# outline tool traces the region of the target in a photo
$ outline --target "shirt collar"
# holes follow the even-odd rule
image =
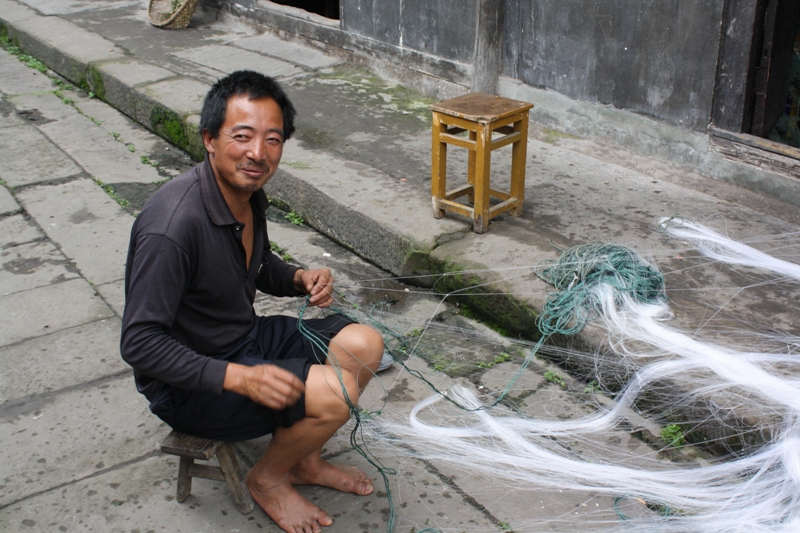
[[[199,182],[202,201],[209,217],[215,225],[230,225],[239,223],[231,213],[215,179],[208,154],[206,154],[204,161],[198,166]],[[251,203],[255,217],[265,220],[269,202],[262,188],[251,196]]]

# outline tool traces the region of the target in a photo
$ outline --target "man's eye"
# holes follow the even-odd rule
[[[282,139],[278,138],[268,138],[266,142],[270,145],[278,145],[282,144]]]

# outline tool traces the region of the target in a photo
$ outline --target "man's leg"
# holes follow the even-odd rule
[[[349,400],[355,405],[362,391],[379,364],[383,348],[382,338],[374,329],[358,324],[352,324],[347,326],[330,341],[329,350],[337,363],[311,366],[306,383],[306,417],[298,421],[290,428],[277,428],[264,455],[248,474],[247,483],[256,501],[279,526],[289,533],[316,533],[333,522],[328,515],[301,496],[294,488],[293,484],[314,484],[363,495],[373,492],[372,481],[362,472],[353,468],[342,468],[321,459],[321,449],[334,433],[349,419],[350,409],[343,397],[342,386],[346,389]]]
[[[325,365],[334,367],[343,374],[347,373],[356,377],[359,395],[376,372],[383,352],[383,339],[373,328],[360,324],[349,324],[331,339],[329,346],[329,358]],[[296,485],[317,485],[362,495],[370,494],[373,490],[372,481],[367,475],[354,467],[340,467],[323,460],[321,454],[324,441],[320,447],[304,458],[290,471],[290,481]],[[350,401],[355,405],[359,399],[349,396]]]
[[[322,526],[328,526],[333,522],[328,515],[301,496],[290,482],[290,472],[299,462],[318,450],[349,419],[349,408],[343,400],[339,378],[333,368],[315,364],[310,370],[306,384],[306,417],[296,422],[290,428],[277,428],[265,453],[247,475],[247,484],[255,500],[274,521],[288,533],[319,533]],[[358,389],[354,378],[348,373],[343,373],[342,380],[351,398],[358,399]]]

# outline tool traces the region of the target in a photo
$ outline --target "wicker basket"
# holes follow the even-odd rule
[[[158,27],[180,29],[187,27],[198,3],[198,0],[150,0],[148,10],[148,16],[151,23]]]

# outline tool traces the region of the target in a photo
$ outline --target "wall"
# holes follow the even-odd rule
[[[690,130],[705,131],[711,119],[725,0],[498,0],[498,9],[504,9],[502,73],[533,87],[555,91],[570,98],[632,111]],[[422,56],[439,58],[447,64],[462,64],[471,73],[478,30],[478,8],[481,0],[341,0],[341,31],[352,38],[373,42],[384,58],[388,49],[396,48],[399,61]],[[251,9],[255,6],[268,7],[267,0],[217,0]],[[454,68],[449,81],[471,86]],[[434,72],[447,78],[447,67]],[[430,68],[423,66],[419,70],[431,72]]]
[[[494,34],[485,14],[495,6],[503,40],[496,48],[503,74],[492,84],[497,94],[537,104],[530,115],[537,124],[639,154],[690,167],[693,171],[797,203],[800,187],[795,165],[776,166],[772,160],[732,157],[719,147],[719,132],[739,132],[747,106],[748,68],[752,61],[754,29],[758,27],[757,7],[767,0],[340,0],[341,20],[332,20],[281,7],[266,0],[203,0],[203,5],[231,13],[339,51],[352,62],[440,100],[475,89],[475,81],[485,77],[474,65],[490,64],[495,54],[476,58],[476,41],[486,42]]]
[[[504,74],[534,87],[550,89],[571,98],[610,105],[661,119],[671,124],[704,132],[710,120],[716,74],[716,64],[721,28],[723,0],[681,0],[659,1],[637,0],[565,1],[559,0],[507,0],[505,21]]]
[[[473,59],[477,21],[477,0],[341,0],[342,29],[348,32],[395,45],[409,48],[424,53],[463,63],[471,63]]]

